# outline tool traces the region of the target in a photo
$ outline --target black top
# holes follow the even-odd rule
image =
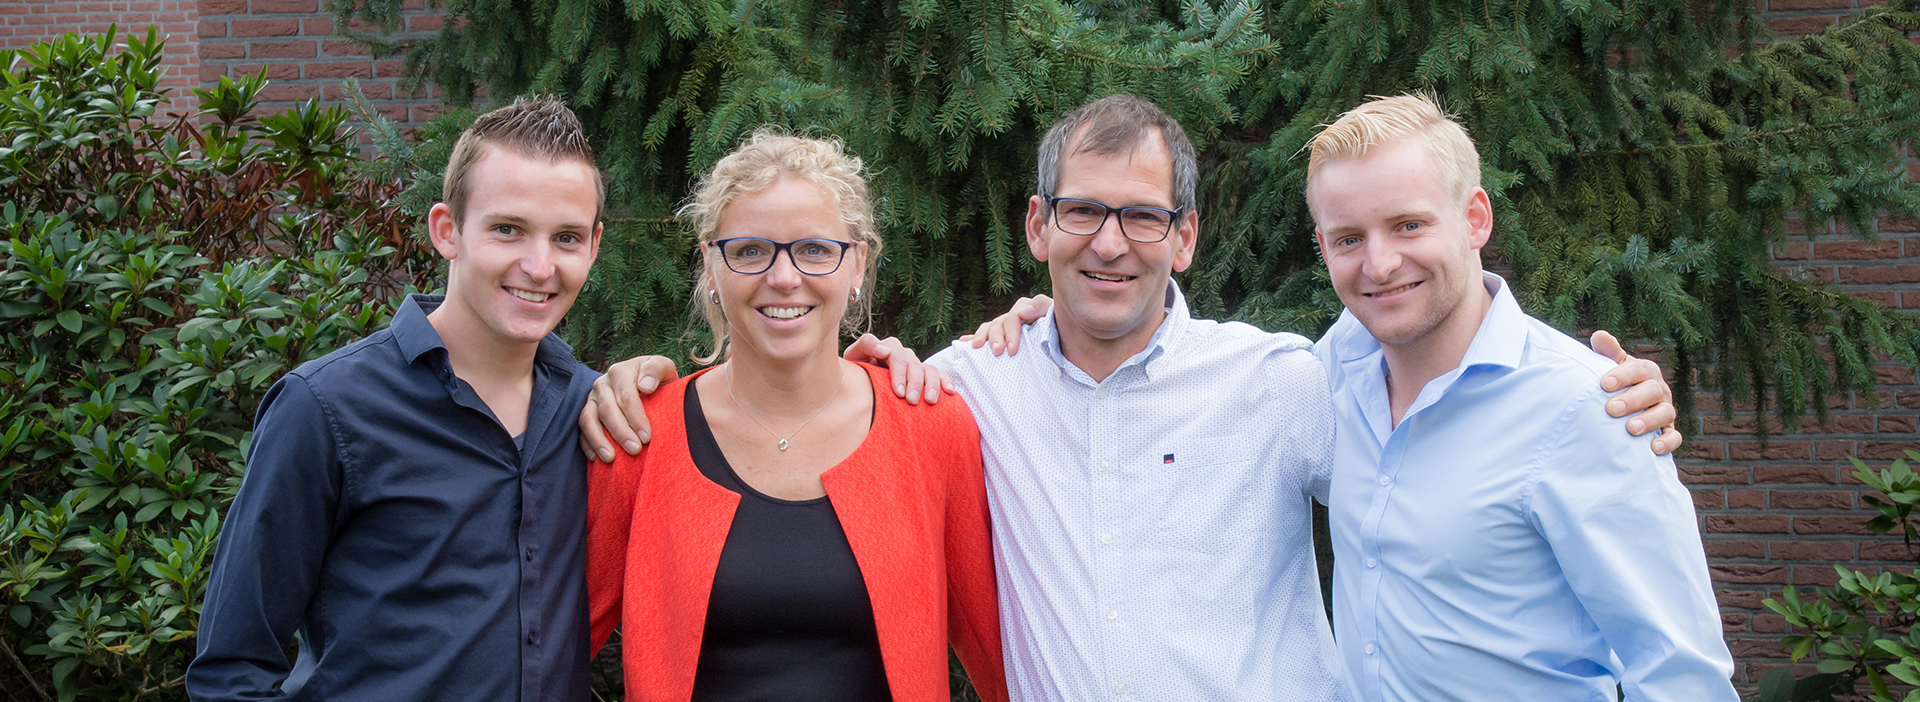
[[[576,362],[566,344],[550,334],[540,345],[522,450],[470,386],[453,375],[445,347],[426,317],[440,298],[415,295],[401,305],[389,328],[293,370],[273,386],[260,404],[244,482],[228,512],[214,559],[186,687],[192,699],[459,700],[588,701],[589,639],[584,572],[585,459],[577,447],[577,416],[596,374]],[[290,667],[284,652],[300,632],[299,661]]]
[[[793,502],[763,495],[739,478],[721,452],[704,417],[694,383],[688,383],[683,407],[691,459],[706,478],[741,495],[714,577],[692,697],[697,702],[762,700],[839,702],[890,699],[868,592],[853,553],[828,497]]]

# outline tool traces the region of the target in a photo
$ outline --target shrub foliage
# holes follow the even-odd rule
[[[1795,663],[1817,651],[1816,674],[1797,681],[1789,668],[1775,668],[1762,677],[1757,702],[1832,702],[1837,696],[1851,699],[1861,681],[1868,685],[1867,699],[1877,702],[1920,702],[1920,690],[1910,686],[1902,695],[1895,691],[1901,685],[1920,687],[1920,631],[1913,628],[1920,620],[1920,579],[1910,572],[1888,569],[1876,574],[1835,565],[1839,577],[1835,586],[1811,588],[1813,597],[1802,600],[1796,587],[1785,588],[1779,601],[1768,597],[1762,604],[1783,616],[1796,633],[1782,639]],[[1867,530],[1880,534],[1900,532],[1915,567],[1920,567],[1920,516],[1913,511],[1920,502],[1920,481],[1909,462],[1920,462],[1920,452],[1909,450],[1907,456],[1878,471],[1854,457],[1855,477],[1883,497],[1866,496],[1862,499],[1881,513],[1867,523]]]
[[[198,91],[202,117],[163,114],[168,99],[158,87],[162,44],[152,32],[117,45],[112,31],[96,38],[70,35],[20,51],[0,51],[0,281],[0,495],[0,695],[12,699],[183,699],[181,685],[221,515],[238,483],[258,396],[284,371],[386,325],[395,293],[425,281],[433,263],[411,234],[414,220],[392,204],[398,182],[368,169],[345,110],[308,105],[280,114],[251,119],[263,78],[256,76]]]

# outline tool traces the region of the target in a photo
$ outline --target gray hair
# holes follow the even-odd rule
[[[1041,142],[1038,154],[1038,194],[1044,197],[1054,194],[1059,183],[1061,162],[1069,140],[1074,142],[1073,154],[1087,153],[1104,156],[1130,152],[1146,139],[1149,129],[1157,128],[1172,159],[1173,179],[1171,197],[1176,208],[1192,212],[1196,206],[1197,167],[1195,150],[1180,124],[1151,102],[1131,95],[1115,94],[1083,106],[1064,116],[1051,127]],[[1073,139],[1085,127],[1084,137]]]

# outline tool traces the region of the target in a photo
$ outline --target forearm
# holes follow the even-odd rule
[[[242,487],[227,513],[211,567],[196,639],[199,652],[189,668],[186,685],[193,700],[272,699],[283,695],[278,689],[292,668],[284,652],[292,642],[316,590],[340,498],[340,472],[332,440],[318,400],[299,378],[289,378],[276,385],[264,400]]]

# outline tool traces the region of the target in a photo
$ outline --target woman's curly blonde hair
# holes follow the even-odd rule
[[[772,127],[763,127],[721,160],[700,181],[688,203],[678,211],[678,216],[692,228],[709,265],[718,254],[705,244],[713,240],[723,210],[739,197],[767,189],[783,177],[805,179],[820,188],[835,208],[839,219],[846,225],[850,240],[866,246],[865,282],[871,288],[875,282],[882,243],[875,226],[872,205],[860,158],[846,154],[841,140],[797,136]],[[729,328],[719,305],[712,303],[707,291],[714,282],[707,278],[708,264],[696,274],[692,303],[696,316],[704,320],[713,334],[712,352],[704,356],[695,353],[692,359],[705,365],[726,356]],[[846,332],[859,332],[870,325],[872,295],[870,290],[850,304],[841,326]]]

